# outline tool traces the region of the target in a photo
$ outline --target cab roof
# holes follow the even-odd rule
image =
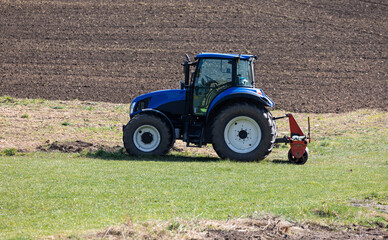
[[[250,55],[234,54],[215,53],[214,53],[199,53],[195,58],[195,59],[206,58],[215,58],[230,59],[239,58],[244,60],[248,60],[251,58],[258,58],[254,55]]]

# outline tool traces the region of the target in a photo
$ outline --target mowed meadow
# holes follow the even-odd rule
[[[295,114],[303,129],[307,129],[307,116],[311,117],[312,141],[309,147],[311,156],[304,166],[289,164],[287,158],[288,146],[282,144],[275,148],[268,158],[260,162],[244,163],[218,159],[210,145],[202,149],[188,149],[178,142],[169,154],[163,157],[132,157],[126,154],[121,145],[121,126],[128,121],[128,105],[76,101],[50,101],[42,99],[20,99],[3,96],[0,101],[0,126],[2,147],[0,154],[0,238],[30,239],[53,236],[83,238],[87,233],[125,224],[164,221],[182,225],[199,220],[222,220],[246,218],[259,218],[266,215],[277,216],[291,222],[320,224],[326,226],[347,226],[352,224],[383,229],[387,226],[388,173],[387,112],[367,109],[342,114]],[[278,119],[279,135],[288,133],[288,121]],[[273,111],[273,116],[281,116],[285,112]],[[174,231],[171,223],[164,231]]]

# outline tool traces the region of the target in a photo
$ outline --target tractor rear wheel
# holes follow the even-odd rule
[[[172,137],[170,129],[166,122],[162,119],[152,114],[139,114],[132,118],[124,128],[123,137],[124,146],[127,152],[131,155],[165,155],[169,151],[172,146]]]
[[[215,118],[212,127],[212,138],[213,146],[218,155],[223,159],[227,158],[238,161],[254,161],[263,159],[272,151],[277,134],[276,124],[268,110],[264,108],[260,108],[255,105],[246,103],[235,103],[222,110]]]

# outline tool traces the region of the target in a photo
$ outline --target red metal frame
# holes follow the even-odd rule
[[[296,134],[299,136],[304,136],[304,134],[302,130],[300,128],[292,114],[287,114],[285,115],[289,118],[289,122],[291,135],[292,137],[295,133]]]
[[[290,130],[291,135],[288,139],[290,143],[291,151],[292,155],[297,159],[301,158],[305,152],[308,143],[307,140],[310,142],[310,136],[306,136],[300,128],[292,114],[286,114],[289,120]],[[305,137],[303,140],[295,139],[294,140],[293,136]]]

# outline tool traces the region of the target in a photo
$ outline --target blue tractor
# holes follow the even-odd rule
[[[291,143],[294,141],[307,143],[308,138],[300,132],[294,133],[292,137],[277,138],[277,130],[275,120],[267,108],[274,106],[274,102],[260,89],[255,88],[254,73],[254,61],[257,57],[252,55],[222,54],[216,53],[199,53],[192,62],[187,54],[186,60],[183,64],[185,81],[180,83],[181,89],[156,91],[136,97],[132,102],[130,108],[130,120],[127,125],[123,126],[123,139],[125,148],[130,155],[163,155],[169,152],[176,139],[181,139],[189,146],[200,147],[207,144],[212,144],[217,154],[223,159],[227,158],[238,161],[252,161],[264,159],[273,149],[275,142]],[[290,150],[289,159],[295,163],[303,164],[307,161],[308,151],[305,147],[296,154]]]

